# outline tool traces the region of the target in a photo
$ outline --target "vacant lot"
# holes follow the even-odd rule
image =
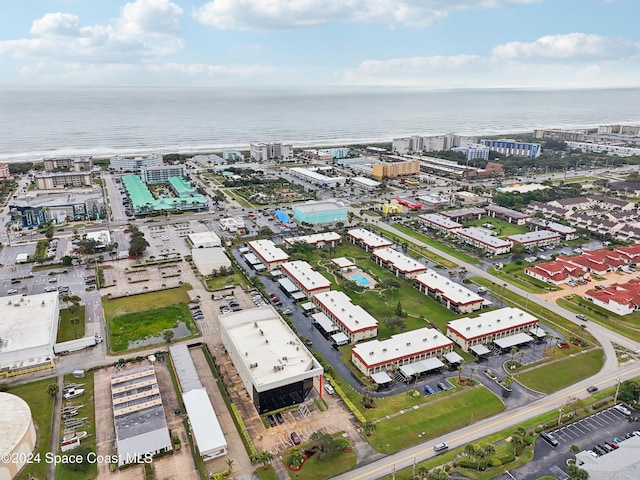
[[[189,297],[187,293],[191,289],[191,285],[182,285],[181,287],[154,292],[113,299],[106,297],[101,298],[106,318],[109,319],[118,316],[130,313],[143,311],[169,305],[181,303],[185,304],[189,302]]]

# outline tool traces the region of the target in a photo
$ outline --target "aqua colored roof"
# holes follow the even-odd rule
[[[189,208],[202,208],[207,205],[207,201],[205,197],[195,192],[191,186],[180,177],[170,177],[169,182],[172,188],[178,196],[173,198],[165,198],[155,199],[150,192],[139,176],[135,175],[126,175],[122,177],[122,181],[131,199],[134,210],[146,209],[149,211],[157,211]]]

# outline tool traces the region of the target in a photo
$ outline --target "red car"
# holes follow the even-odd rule
[[[290,436],[292,441],[294,444],[295,445],[300,445],[301,442],[301,438],[299,436],[296,432],[292,432]]]

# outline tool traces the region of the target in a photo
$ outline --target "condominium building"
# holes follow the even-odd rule
[[[281,265],[289,260],[289,255],[280,248],[271,240],[264,239],[262,240],[256,240],[248,242],[247,245],[249,248],[267,268],[270,271]]]
[[[44,164],[44,170],[48,172],[62,171],[87,172],[92,170],[93,166],[92,157],[60,157],[58,158],[46,158],[43,160]]]
[[[485,300],[478,294],[442,275],[430,269],[429,271],[416,276],[414,279],[414,287],[423,293],[437,300],[451,310],[458,313],[467,314],[480,309],[485,304]]]
[[[0,179],[3,179],[11,177],[10,176],[9,165],[6,163],[0,163]]]
[[[186,178],[186,167],[183,163],[178,165],[143,166],[140,170],[140,176],[144,183],[167,183],[170,177],[177,177]]]
[[[541,153],[541,145],[537,143],[522,142],[511,139],[500,139],[498,140],[481,140],[480,143],[486,145],[492,150],[502,154],[522,157],[537,158]]]
[[[313,302],[317,305],[318,309],[326,315],[338,328],[343,333],[347,336],[349,343],[355,343],[359,341],[376,337],[378,329],[378,321],[361,307],[353,304],[350,298],[344,292],[331,290],[313,296]]]
[[[291,144],[275,143],[250,143],[250,159],[260,162],[282,160],[280,161],[289,161],[293,159],[293,148]]]
[[[90,171],[69,171],[71,172],[51,173],[52,172],[35,175],[36,185],[39,190],[46,190],[64,188],[69,188],[92,187],[92,175]]]
[[[143,156],[135,155],[117,155],[110,158],[109,168],[111,171],[122,172],[138,172],[143,168],[155,167],[163,165],[163,156],[159,154],[155,153]]]
[[[405,161],[399,161],[379,163],[372,166],[372,176],[377,179],[380,180],[384,178],[395,178],[399,176],[410,175],[418,175],[420,172],[420,161],[416,159]]]
[[[319,272],[315,271],[310,264],[305,261],[292,261],[283,263],[280,267],[282,271],[291,281],[294,285],[308,297],[310,297],[316,294],[331,290],[331,282]]]

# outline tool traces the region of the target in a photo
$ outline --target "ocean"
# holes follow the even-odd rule
[[[228,148],[246,149],[251,142],[281,141],[299,147],[390,142],[394,137],[454,133],[483,136],[531,131],[535,128],[584,128],[613,123],[640,124],[640,89],[572,90],[485,89],[479,90],[424,90],[408,88],[355,87],[237,88],[211,87],[132,87],[26,88],[0,88],[0,160],[5,162],[38,160],[53,156],[91,155],[95,157],[123,154],[208,152]]]

